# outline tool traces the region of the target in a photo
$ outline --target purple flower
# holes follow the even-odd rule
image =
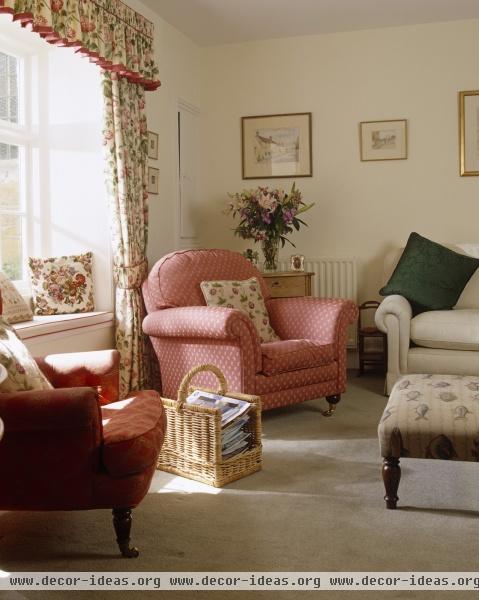
[[[263,212],[262,217],[263,222],[269,225],[270,223],[271,225],[271,214],[268,212]]]

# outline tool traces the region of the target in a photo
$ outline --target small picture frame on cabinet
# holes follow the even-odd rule
[[[291,255],[290,260],[290,270],[293,271],[303,272],[304,270],[304,263],[305,259],[304,255],[298,254],[294,254],[296,255]]]

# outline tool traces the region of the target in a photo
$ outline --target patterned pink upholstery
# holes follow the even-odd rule
[[[156,263],[142,287],[148,314],[142,327],[149,336],[159,361],[163,396],[175,398],[181,378],[190,368],[200,363],[214,363],[224,372],[231,390],[261,395],[263,408],[267,409],[325,396],[341,394],[346,389],[346,348],[347,326],[357,318],[358,309],[350,300],[309,298],[271,299],[267,285],[259,272],[239,254],[226,250],[189,250],[171,253]],[[200,287],[202,280],[248,279],[253,276],[258,277],[272,325],[282,341],[261,345],[258,335],[250,320],[238,310],[216,307],[206,307]],[[194,380],[200,385],[211,387],[217,384],[210,374],[201,374]]]
[[[334,361],[334,344],[329,344],[321,345],[306,339],[282,340],[261,344],[262,356],[262,372],[266,375],[270,375],[302,369],[309,369],[318,366],[329,364]]]

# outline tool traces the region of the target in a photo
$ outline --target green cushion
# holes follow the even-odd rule
[[[462,255],[423,237],[414,231],[409,237],[407,244],[399,261],[389,281],[379,292],[383,296],[398,294],[404,296],[414,305],[421,310],[433,310],[450,309],[455,305],[468,281],[479,266],[479,260],[469,256]]]

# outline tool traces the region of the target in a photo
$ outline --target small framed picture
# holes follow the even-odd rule
[[[156,160],[158,159],[158,143],[159,135],[156,133],[149,131],[148,132],[148,158],[150,158]]]
[[[459,92],[459,122],[460,144],[460,176],[479,176],[479,90],[475,91],[463,91]]]
[[[360,122],[360,157],[362,161],[401,160],[407,159],[407,120],[403,119],[396,120]]]
[[[305,258],[304,255],[296,254],[297,255],[292,255],[290,258],[290,270],[295,271],[304,271],[304,262]]]
[[[148,167],[148,183],[147,190],[149,194],[159,194],[159,169],[151,167]]]

